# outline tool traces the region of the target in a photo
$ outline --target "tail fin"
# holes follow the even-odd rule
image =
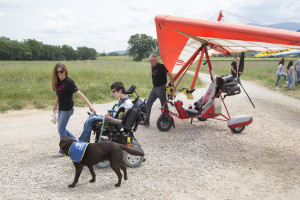
[[[130,154],[138,156],[144,156],[144,153],[135,149],[131,147],[128,147],[124,145],[120,145],[120,147],[123,151],[124,150]]]

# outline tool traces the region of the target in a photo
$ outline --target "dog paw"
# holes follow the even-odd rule
[[[115,184],[115,187],[120,187],[120,184]]]
[[[71,184],[67,186],[70,188],[74,188],[75,186],[75,184]]]
[[[95,179],[91,179],[92,180],[88,181],[92,183],[95,182]]]

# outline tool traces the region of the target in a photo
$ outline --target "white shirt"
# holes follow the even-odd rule
[[[282,75],[283,69],[283,65],[281,63],[278,67],[276,75],[277,74],[278,75]]]

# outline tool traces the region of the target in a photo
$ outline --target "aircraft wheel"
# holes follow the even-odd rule
[[[123,161],[124,165],[126,165],[128,167],[138,167],[144,160],[144,156],[138,156],[130,154],[127,152],[123,150],[122,149],[123,155]],[[133,146],[129,148],[133,148],[139,151],[143,152],[143,151],[140,147],[136,146]]]
[[[173,120],[170,116],[166,115],[163,115],[159,117],[157,121],[157,125],[158,129],[162,131],[167,131],[171,129],[169,128],[171,128],[173,124]]]
[[[198,118],[199,121],[206,121],[208,119],[206,118]]]
[[[231,129],[232,132],[235,133],[241,133],[245,128],[245,126],[240,126],[242,127],[239,127]]]
[[[106,160],[100,162],[96,165],[100,168],[105,168],[109,166],[110,166],[110,161]]]

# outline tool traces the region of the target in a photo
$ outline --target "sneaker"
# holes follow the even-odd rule
[[[60,152],[58,152],[55,154],[53,154],[53,158],[62,157],[66,156],[66,154],[62,152],[58,151]]]
[[[275,89],[280,89],[277,87],[275,87]]]
[[[146,122],[144,121],[139,124],[146,127],[149,127],[150,123],[149,125],[149,122]]]

